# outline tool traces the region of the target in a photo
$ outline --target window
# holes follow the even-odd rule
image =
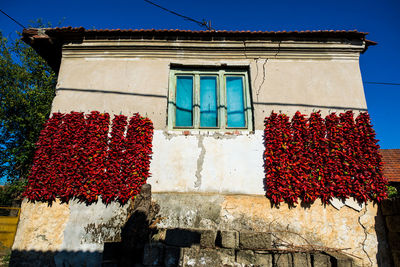
[[[182,69],[172,69],[170,73],[168,116],[168,125],[169,129],[241,129],[252,129],[252,119],[248,77],[247,71],[243,70],[217,69],[204,70]]]

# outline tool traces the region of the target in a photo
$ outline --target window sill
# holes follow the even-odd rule
[[[188,129],[185,130],[181,129],[174,129],[172,130],[168,130],[167,133],[170,134],[180,135],[189,136],[199,136],[197,135],[206,136],[211,136],[216,134],[219,135],[237,136],[254,134],[254,131],[251,131],[247,129],[228,129],[224,130],[216,129],[203,129],[199,130],[199,129],[194,130]]]

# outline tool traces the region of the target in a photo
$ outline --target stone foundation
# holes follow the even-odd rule
[[[289,207],[285,204],[275,208],[265,196],[253,195],[232,195],[189,193],[164,193],[158,192],[147,198],[145,206],[140,209],[134,209],[132,203],[122,206],[114,203],[107,206],[101,203],[89,205],[72,201],[68,204],[53,203],[52,207],[44,203],[22,203],[22,212],[13,248],[12,263],[16,266],[32,266],[29,264],[53,266],[73,266],[81,264],[88,266],[99,266],[114,254],[114,250],[121,251],[121,245],[125,253],[132,254],[143,265],[143,255],[163,254],[162,261],[178,261],[183,265],[199,261],[204,258],[202,254],[218,255],[223,254],[234,263],[244,263],[245,259],[257,262],[267,262],[274,260],[285,258],[293,262],[299,253],[307,253],[306,262],[319,261],[320,255],[328,255],[331,263],[342,259],[340,255],[346,255],[353,265],[362,266],[390,266],[390,258],[384,223],[376,205],[368,203],[359,211],[345,205],[338,209],[331,205],[324,205],[317,201],[309,206]],[[196,229],[201,229],[201,235],[197,234],[196,242],[189,241]],[[149,216],[150,198],[157,207]],[[139,215],[142,210],[147,210],[143,216]],[[144,225],[136,224],[143,219]],[[130,243],[139,242],[140,246]],[[255,240],[260,245],[254,246]],[[135,205],[140,202],[137,197]],[[182,238],[183,231],[187,236]],[[148,266],[152,261],[146,261]]]
[[[124,253],[123,244],[107,244],[104,254],[103,263],[109,266],[138,266],[142,264],[146,266],[249,266],[282,267],[286,266],[295,267],[329,267],[333,266],[342,267],[347,267],[358,266],[350,257],[342,253],[335,251],[327,252],[303,248],[293,248],[290,250],[282,250],[278,249],[276,244],[280,242],[274,238],[274,234],[265,232],[247,232],[225,231],[217,231],[201,229],[176,229],[160,229],[152,236],[151,241],[136,249],[136,253]]]

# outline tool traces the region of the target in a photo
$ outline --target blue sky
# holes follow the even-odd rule
[[[369,32],[368,39],[378,42],[377,46],[369,48],[367,52],[360,57],[360,66],[364,82],[381,82],[400,83],[400,50],[398,46],[400,42],[400,0],[386,0],[378,1],[374,0],[354,1],[347,0],[301,1],[229,1],[225,0],[215,1],[206,0],[198,1],[153,0],[158,4],[198,20],[206,19],[212,21],[212,26],[218,30],[264,30],[268,31],[289,30],[355,30]],[[201,29],[198,25],[163,11],[141,0],[88,1],[74,0],[68,1],[44,0],[30,1],[23,0],[19,1],[0,1],[0,8],[27,27],[31,21],[41,18],[45,21],[49,21],[56,25],[61,21],[61,26],[82,26],[88,29],[118,28],[125,29],[133,28],[180,29],[188,29],[197,30]],[[400,121],[399,117],[400,99],[400,86],[364,84],[369,111],[382,148],[400,148]],[[18,38],[14,32],[22,28],[0,13],[0,28],[5,36],[12,38]]]

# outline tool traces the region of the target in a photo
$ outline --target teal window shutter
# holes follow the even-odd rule
[[[246,127],[245,112],[244,106],[243,85],[243,77],[230,76],[226,76],[226,83],[227,105],[227,126],[231,128],[234,127]]]
[[[179,127],[189,127],[193,126],[193,76],[177,76],[176,83],[176,118],[175,125]]]
[[[200,127],[218,127],[218,121],[217,98],[217,77],[207,76],[201,76],[200,79]]]

